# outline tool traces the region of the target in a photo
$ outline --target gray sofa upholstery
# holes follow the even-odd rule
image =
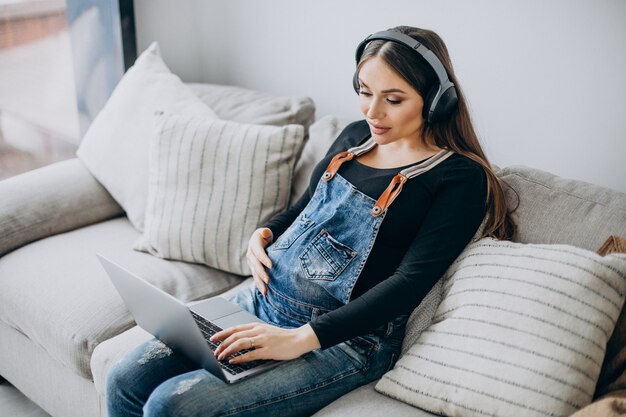
[[[0,346],[0,374],[54,417],[105,416],[103,391],[106,372],[124,353],[150,336],[135,325],[95,257],[94,252],[105,253],[181,300],[190,303],[250,284],[250,280],[200,265],[165,260],[132,250],[132,244],[139,234],[130,224],[121,208],[91,175],[78,159],[70,159],[0,182]],[[626,235],[626,194],[579,181],[563,179],[547,172],[521,166],[503,168],[497,174],[511,187],[507,192],[510,205],[518,207],[514,214],[519,226],[519,242],[538,243],[566,243],[595,251],[610,234]],[[376,392],[373,383],[356,390],[319,411],[315,416],[389,416],[426,416],[433,415]],[[318,130],[327,137],[317,139],[312,152],[318,156],[323,155],[332,136],[342,124],[331,118],[325,121],[330,128]],[[303,170],[311,169],[310,165],[297,167]]]

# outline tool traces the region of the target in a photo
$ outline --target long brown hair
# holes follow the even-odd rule
[[[442,63],[447,72],[449,79],[455,84],[458,100],[458,105],[448,118],[432,123],[423,122],[422,127],[422,138],[433,138],[435,146],[451,150],[468,158],[481,165],[486,174],[487,180],[486,214],[481,237],[488,236],[500,239],[512,239],[515,234],[516,226],[507,208],[506,199],[500,179],[496,176],[482,149],[472,124],[467,105],[459,83],[454,73],[447,49],[441,38],[434,31],[406,26],[399,26],[388,30],[404,33],[420,42],[434,53]],[[405,46],[393,41],[375,40],[367,45],[358,64],[357,72],[366,60],[375,57],[380,57],[412,86],[416,89],[425,101],[431,88],[439,82],[434,70],[421,56]]]

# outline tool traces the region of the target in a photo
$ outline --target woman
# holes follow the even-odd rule
[[[503,191],[479,144],[444,43],[434,32],[410,27],[400,27],[373,35],[359,45],[354,83],[365,120],[353,123],[340,134],[323,160],[315,167],[308,192],[290,209],[273,218],[266,226],[255,231],[250,240],[247,258],[256,286],[238,293],[232,300],[264,320],[264,324],[243,325],[223,330],[212,338],[221,343],[216,352],[219,358],[241,363],[258,359],[290,360],[268,371],[229,386],[154,339],[139,347],[112,368],[107,380],[107,400],[109,416],[154,415],[206,416],[213,415],[309,415],[342,395],[381,376],[393,366],[399,354],[407,318],[475,234],[484,218],[481,236],[510,239],[515,228],[506,209]],[[231,358],[233,353],[249,348],[250,352]]]

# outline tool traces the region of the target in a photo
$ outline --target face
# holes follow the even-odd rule
[[[360,89],[359,98],[360,108],[368,123],[374,140],[380,145],[392,143],[403,143],[409,146],[421,143],[421,127],[423,123],[422,111],[424,103],[420,94],[388,65],[385,61],[378,57],[373,57],[363,63],[358,75]]]

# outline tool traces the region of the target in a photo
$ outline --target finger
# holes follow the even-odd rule
[[[258,333],[257,329],[253,328],[252,329],[240,331],[232,334],[224,340],[222,342],[218,347],[215,352],[216,355],[220,354],[220,353],[228,350],[230,346],[239,340],[244,340],[248,339],[249,344],[249,338],[256,336]]]
[[[252,328],[256,325],[254,322],[245,324],[234,326],[222,330],[214,334],[210,339],[213,342],[222,340],[237,332],[242,331],[248,330]]]
[[[267,283],[264,279],[260,278],[257,271],[253,270],[252,273],[253,280],[255,285],[257,289],[262,295],[266,295],[267,291],[266,287]],[[267,279],[269,282],[269,276]]]
[[[266,289],[266,283],[255,274],[253,274],[253,278],[255,285],[259,292],[260,292],[263,294],[265,293]]]
[[[264,349],[255,348],[255,349],[245,353],[241,355],[236,356],[229,360],[229,363],[234,364],[238,364],[253,361],[259,359],[263,359],[262,354],[263,356]]]
[[[258,348],[260,341],[264,340],[264,337],[262,336],[264,327],[258,323],[251,323],[252,327],[246,330],[240,331],[233,334],[224,340],[218,347],[215,352],[216,356],[221,356],[220,359],[227,357],[237,352],[242,349],[251,349],[251,338],[253,338],[254,348]],[[235,344],[240,341],[242,343]]]
[[[254,271],[253,270],[252,276],[254,284],[259,291],[261,291],[262,285],[264,285],[264,283],[262,281]]]
[[[222,360],[242,350],[247,349],[251,349],[250,337],[244,337],[238,339],[234,341],[221,351],[218,355],[218,360]],[[258,347],[255,343],[255,348]]]
[[[270,280],[269,276],[264,269],[262,269],[258,271],[257,270],[257,274],[262,281],[266,284],[268,284]]]
[[[261,278],[260,278],[258,273],[256,269],[253,266],[250,261],[248,261],[248,265],[250,268],[254,283],[259,292],[264,293],[265,291],[265,286],[266,282]]]
[[[254,280],[256,287],[261,294],[265,294],[266,288],[266,286],[264,282],[259,278],[258,277],[254,277]]]
[[[245,339],[250,339],[250,338],[259,336],[260,332],[260,328],[254,326],[248,329],[236,332],[231,335],[222,342],[221,347],[224,349],[236,341]]]
[[[272,267],[272,263],[265,250],[261,249],[254,250],[253,248],[253,253],[257,260],[265,266],[265,267],[270,268]]]
[[[221,356],[221,353],[228,349],[230,345],[240,338],[249,336],[253,336],[257,333],[248,333],[253,329],[257,329],[254,323],[250,323],[247,327],[228,336],[221,342],[215,350],[214,353],[217,357]],[[222,357],[226,357],[235,352],[232,351],[229,351],[229,353]],[[222,337],[223,334],[226,334],[226,331],[222,334],[213,335]]]
[[[266,283],[269,282],[269,277],[265,270],[264,266],[254,254],[255,253],[251,253],[253,254],[247,255],[248,267],[249,265],[254,277],[255,273],[262,280]]]
[[[264,266],[262,264],[257,261],[256,263],[256,267],[255,271],[257,276],[265,283],[267,284],[268,283],[270,279],[268,275],[265,270]]]
[[[273,235],[272,231],[268,228],[262,228],[260,231],[260,235],[264,242],[269,243],[273,240]]]

